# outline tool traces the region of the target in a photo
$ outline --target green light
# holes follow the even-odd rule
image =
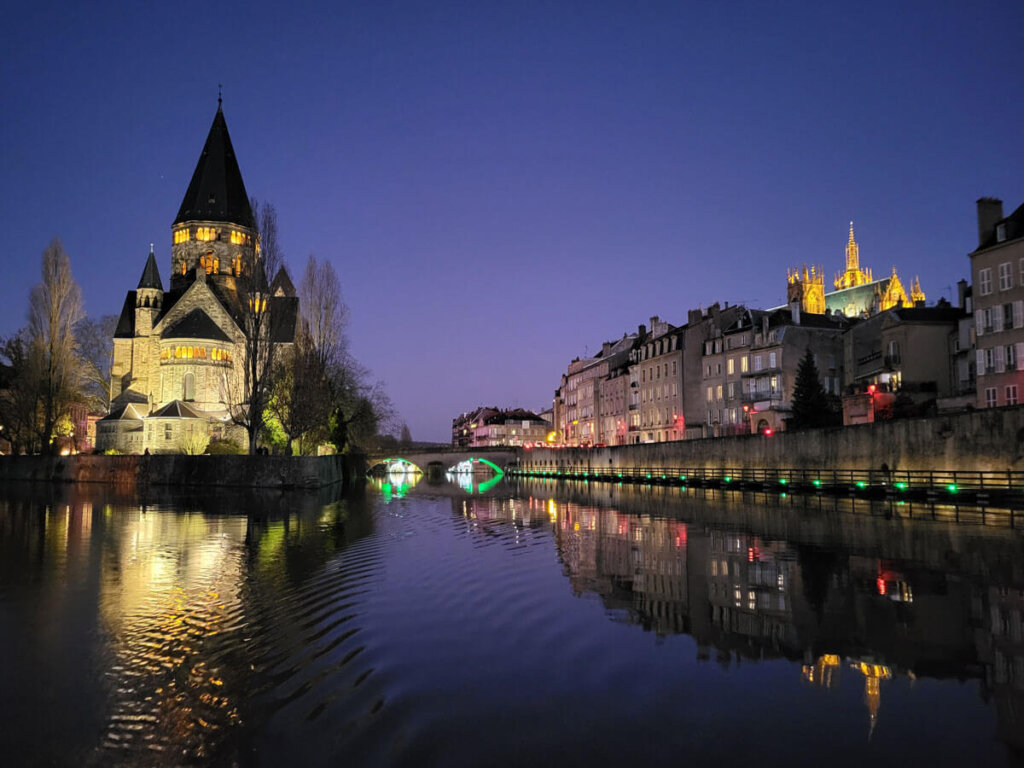
[[[822,484],[820,479],[816,479],[812,481],[813,486],[820,488]]]
[[[666,475],[662,474],[664,475],[661,475],[661,479],[666,479]]]
[[[778,482],[782,485],[787,485],[789,481],[785,478],[781,478]]]
[[[859,481],[855,484],[858,488],[862,489],[866,487],[866,482],[864,481]]]
[[[958,486],[952,483],[946,486],[946,490],[951,494],[956,494],[958,491]]]
[[[903,482],[898,482],[894,484],[897,489],[901,491],[906,490],[908,486],[908,484]]]
[[[731,476],[725,476],[722,480],[726,483],[730,483],[731,481]]]
[[[681,481],[685,482],[687,478],[686,479],[686,475],[680,475],[679,478]]]
[[[651,479],[651,474],[647,474],[646,477],[646,479]]]
[[[621,479],[623,476],[623,474],[618,472],[617,477]]]

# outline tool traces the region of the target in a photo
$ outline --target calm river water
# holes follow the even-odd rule
[[[3,765],[656,765],[1018,765],[1024,752],[1024,532],[1002,511],[957,510],[837,499],[537,481],[410,486],[395,477],[351,498],[299,493],[123,494],[98,486],[0,488],[0,758]]]

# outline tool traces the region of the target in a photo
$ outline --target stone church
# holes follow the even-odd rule
[[[245,431],[231,422],[230,410],[240,406],[246,350],[245,323],[238,281],[250,264],[261,270],[259,258],[260,239],[219,100],[218,108],[198,162],[173,225],[169,283],[166,290],[151,246],[136,289],[128,292],[114,333],[111,378],[112,411],[97,423],[97,448],[128,453],[190,451],[212,439],[230,439],[245,445]],[[299,303],[292,283],[283,267],[268,285],[266,274],[255,276],[275,317],[274,341],[285,345],[294,342]]]

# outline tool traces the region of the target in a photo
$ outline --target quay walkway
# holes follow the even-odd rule
[[[951,504],[970,504],[985,506],[995,503],[1024,508],[1024,471],[956,471],[852,469],[821,470],[773,468],[642,467],[586,470],[572,467],[547,469],[527,469],[511,466],[505,471],[511,476],[651,485],[664,485],[745,490],[853,495],[869,498],[904,498]]]

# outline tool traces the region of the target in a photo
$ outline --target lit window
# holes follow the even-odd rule
[[[741,373],[747,373],[749,368],[749,364],[747,356],[743,356],[741,359]]]

